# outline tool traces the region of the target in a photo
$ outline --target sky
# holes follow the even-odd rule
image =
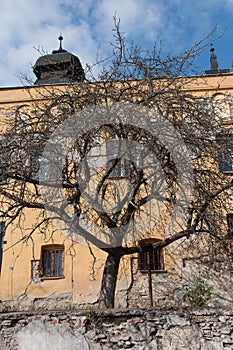
[[[96,61],[97,54],[102,57],[108,56],[112,49],[111,42],[113,42],[113,15],[117,15],[121,22],[121,31],[125,33],[128,42],[132,41],[144,49],[149,49],[156,43],[162,42],[164,52],[170,52],[176,54],[185,50],[206,36],[217,26],[215,36],[219,37],[213,44],[217,55],[220,69],[231,68],[231,62],[233,58],[233,0],[119,0],[8,0],[0,0],[0,87],[20,86],[26,84],[22,78],[26,76],[34,81],[35,79],[32,68],[41,53],[50,53],[59,47],[58,37],[61,32],[64,38],[62,47],[79,57],[83,67]],[[200,72],[210,68],[209,59],[209,48],[206,48],[197,59],[197,64]]]

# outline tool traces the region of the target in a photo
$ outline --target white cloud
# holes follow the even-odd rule
[[[232,37],[232,30],[231,26],[233,14],[233,0],[205,0],[166,0],[114,0],[33,0],[0,0],[0,21],[1,25],[0,38],[1,47],[0,64],[0,86],[21,85],[18,77],[21,73],[33,75],[30,68],[40,55],[33,47],[43,48],[47,53],[58,47],[58,35],[62,32],[64,39],[64,48],[78,55],[83,64],[94,61],[98,50],[102,55],[110,49],[109,41],[113,41],[112,31],[113,25],[113,16],[116,11],[121,20],[121,30],[126,32],[126,36],[144,48],[150,46],[156,41],[162,40],[164,46],[172,52],[180,51],[187,47],[207,34],[217,23],[221,28],[228,27],[227,36]],[[231,49],[229,44],[225,49],[225,54]]]
[[[21,84],[19,77],[21,73],[33,76],[31,68],[40,54],[34,49],[37,48],[46,52],[50,52],[54,49],[58,48],[59,43],[57,39],[61,31],[64,36],[64,45],[73,48],[74,53],[82,51],[81,59],[85,62],[90,59],[93,52],[97,50],[94,42],[91,36],[88,26],[83,23],[79,25],[72,24],[71,17],[60,7],[61,3],[59,0],[50,1],[44,0],[37,1],[25,0],[16,1],[12,0],[2,0],[0,3],[1,8],[0,17],[1,26],[0,39],[2,47],[0,59],[0,86],[19,85]]]

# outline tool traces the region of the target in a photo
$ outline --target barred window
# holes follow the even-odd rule
[[[48,245],[46,246],[42,246],[42,277],[63,277],[64,273],[63,271],[64,267],[64,246],[58,245]]]
[[[164,270],[164,266],[163,255],[162,249],[157,247],[153,247],[153,243],[157,242],[155,241],[151,242],[147,242],[139,243],[140,247],[139,260],[139,270],[142,271],[148,271],[149,267],[151,271],[153,271]]]

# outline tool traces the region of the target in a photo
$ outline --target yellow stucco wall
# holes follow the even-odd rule
[[[50,234],[49,230],[45,236],[38,231],[32,237],[25,240],[21,231],[18,227],[10,226],[7,230],[4,240],[5,240],[1,274],[0,279],[0,299],[5,300],[12,299],[25,293],[37,298],[49,296],[54,293],[72,293],[72,301],[79,303],[92,303],[97,300],[100,287],[100,283],[106,254],[100,250],[92,246],[96,261],[94,268],[96,274],[93,274],[93,257],[87,245],[72,241],[71,239],[59,232],[55,232],[49,239]],[[63,244],[65,249],[64,266],[64,278],[33,281],[31,277],[31,261],[34,259],[39,260],[41,257],[41,246],[52,243]],[[5,117],[5,110],[10,111],[12,107],[28,104],[35,99],[39,101],[43,99],[43,89],[65,89],[70,87],[65,85],[57,87],[38,87],[4,88],[0,89],[0,110],[2,121]],[[183,88],[184,92],[188,91],[193,94],[199,96],[211,96],[217,93],[226,93],[233,94],[233,75],[226,75],[224,76],[216,76],[185,79]],[[130,268],[129,257],[122,261],[120,272],[122,277],[119,288],[129,285]],[[27,211],[25,217],[25,228],[33,226],[33,220],[37,214],[35,210]],[[172,264],[165,255],[165,260],[167,267]],[[232,120],[228,119],[227,124],[232,126]]]

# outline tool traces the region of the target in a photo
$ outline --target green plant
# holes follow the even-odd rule
[[[212,296],[211,291],[211,287],[207,286],[202,278],[197,278],[196,281],[195,286],[192,288],[186,287],[185,290],[185,294],[188,300],[193,307],[205,307]]]
[[[96,308],[92,308],[91,306],[87,308],[85,314],[86,320],[86,324],[89,328],[90,329],[94,330],[98,330],[102,328],[103,318],[101,313],[98,313]]]
[[[76,308],[75,304],[68,304],[65,308],[65,310],[70,311],[75,311],[76,309]]]

